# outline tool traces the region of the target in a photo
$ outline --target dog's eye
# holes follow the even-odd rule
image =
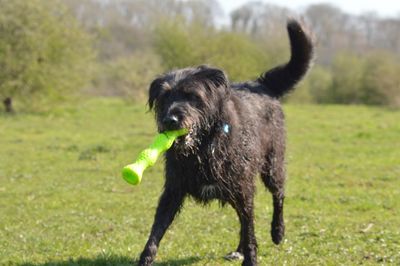
[[[190,101],[197,101],[195,102],[199,101],[199,96],[195,94],[189,93],[188,92],[185,96],[185,98],[189,100]]]
[[[171,94],[170,90],[165,90],[167,91],[163,91],[158,98],[162,100],[163,100],[167,99],[170,95]]]

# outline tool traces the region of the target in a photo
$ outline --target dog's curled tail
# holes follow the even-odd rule
[[[312,34],[304,28],[301,23],[296,20],[292,19],[287,22],[287,29],[290,41],[291,51],[291,57],[288,63],[276,67],[262,74],[257,81],[265,85],[270,96],[278,98],[282,96],[291,90],[304,76],[312,63],[314,55],[314,42]]]

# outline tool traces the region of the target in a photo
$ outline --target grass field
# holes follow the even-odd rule
[[[134,187],[124,182],[120,176],[121,167],[133,161],[138,151],[147,146],[155,133],[152,115],[147,113],[144,106],[133,106],[118,100],[97,99],[75,106],[61,107],[49,113],[34,114],[0,115],[0,265],[21,265],[28,266],[51,265],[128,265],[137,259],[147,239],[163,181],[161,162],[147,172],[141,185]],[[349,106],[285,106],[288,132],[288,177],[285,215],[287,232],[283,245],[274,246],[270,240],[271,198],[259,181],[256,202],[256,231],[259,247],[259,265],[349,265],[400,264],[400,112],[386,109]],[[188,199],[183,210],[162,241],[155,265],[233,265],[223,260],[222,256],[237,247],[239,224],[232,209],[219,207],[217,202],[203,208]]]

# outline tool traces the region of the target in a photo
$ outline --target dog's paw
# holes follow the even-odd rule
[[[224,256],[224,259],[231,261],[239,260],[243,260],[243,258],[244,258],[242,253],[236,251],[234,252],[228,253],[228,254]]]
[[[274,226],[272,223],[271,232],[271,236],[273,243],[277,245],[280,244],[284,236],[285,229],[284,225],[282,225]]]

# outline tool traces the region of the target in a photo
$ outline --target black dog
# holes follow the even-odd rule
[[[167,130],[185,128],[189,129],[189,134],[178,139],[166,154],[165,184],[156,213],[150,236],[139,261],[139,265],[152,265],[161,239],[181,207],[186,196],[191,196],[200,203],[206,203],[213,199],[218,199],[223,205],[228,203],[235,209],[240,221],[240,242],[235,253],[231,253],[230,258],[242,253],[244,257],[243,265],[257,265],[256,257],[257,246],[254,230],[253,200],[255,188],[254,178],[259,172],[263,182],[272,194],[274,211],[271,226],[271,235],[274,243],[279,245],[284,235],[283,207],[285,174],[284,164],[285,142],[284,116],[278,99],[292,88],[307,72],[313,57],[313,42],[311,36],[299,22],[291,19],[287,25],[291,47],[291,59],[287,64],[273,68],[255,81],[230,84],[224,72],[218,69],[205,66],[178,70],[167,73],[154,80],[150,87],[148,104],[151,109],[155,109],[158,128],[160,132]]]

